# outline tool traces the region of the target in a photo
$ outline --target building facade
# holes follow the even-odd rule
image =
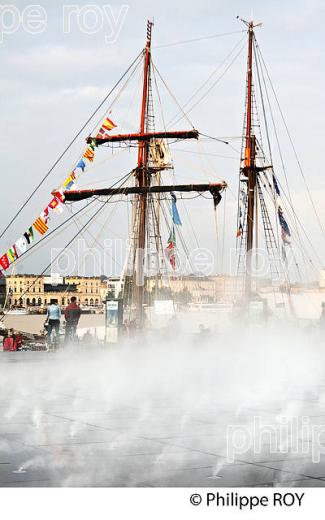
[[[167,282],[162,280],[162,286],[169,289],[172,297],[175,299],[180,298],[185,302],[200,303],[233,302],[242,294],[243,290],[244,282],[242,278],[229,275],[213,275],[211,276],[187,276],[175,278],[170,278]],[[154,278],[148,281],[149,292],[155,292],[156,281]]]
[[[63,307],[69,303],[72,296],[76,297],[80,305],[95,307],[101,306],[107,292],[107,282],[98,277],[86,277],[74,276],[56,279],[46,276],[16,274],[5,277],[2,285],[2,304],[6,299],[12,307],[28,308],[31,307],[44,307],[48,305],[52,299],[56,299],[61,306]]]
[[[72,296],[76,296],[78,302],[83,306],[100,307],[107,297],[114,298],[122,297],[124,284],[120,277],[110,277],[104,280],[100,277],[92,277],[72,276],[64,277],[29,275],[16,274],[7,276],[1,280],[0,295],[0,305],[3,306],[5,301],[13,307],[27,308],[36,307],[46,307],[52,299],[56,299],[61,307],[68,304]],[[235,276],[225,275],[213,275],[208,277],[188,276],[159,280],[158,293],[164,294],[165,298],[169,297],[184,303],[198,303],[235,302],[243,292],[244,280]],[[157,278],[151,278],[146,280],[146,287],[151,304],[155,297]]]

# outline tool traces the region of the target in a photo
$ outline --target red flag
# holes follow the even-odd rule
[[[49,210],[48,205],[43,211],[40,216],[44,221],[47,225],[47,223],[49,219]]]
[[[170,242],[164,251],[166,257],[169,261],[171,265],[173,272],[175,269],[175,251],[174,242]]]
[[[58,191],[54,191],[56,192],[52,192],[52,195],[56,198],[62,203],[66,202],[65,201],[64,197],[62,192]]]
[[[6,252],[4,255],[0,257],[0,264],[3,269],[6,270],[9,268],[10,263]]]
[[[48,206],[50,209],[54,209],[58,206],[59,202],[57,198],[55,197],[53,197],[53,198],[50,202]]]
[[[63,207],[59,200],[55,197],[53,197],[53,198],[50,202],[48,206],[51,210],[53,210],[58,213],[62,213],[63,211]]]
[[[96,137],[98,139],[102,139],[109,138],[109,136],[105,131],[103,128],[101,128],[98,133]]]
[[[116,127],[115,123],[107,117],[103,123],[101,128],[103,129],[103,128],[109,131]]]

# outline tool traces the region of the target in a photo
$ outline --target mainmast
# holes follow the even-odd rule
[[[260,82],[259,59],[255,56],[257,51],[254,28],[260,25],[253,22],[241,20],[247,27],[248,45],[246,91],[246,110],[245,114],[241,161],[239,191],[238,222],[237,237],[240,237],[240,246],[238,260],[238,272],[244,273],[244,286],[246,303],[249,304],[252,298],[253,288],[253,268],[257,271],[258,223],[257,219],[260,214],[264,230],[265,250],[267,254],[270,269],[271,281],[279,280],[282,265],[278,243],[275,236],[264,194],[265,190],[271,196],[276,212],[275,218],[278,218],[277,198],[279,190],[271,161],[272,157],[264,108],[263,93]],[[261,125],[258,114],[258,99],[255,93],[253,71],[253,66],[257,70],[258,84],[258,93],[263,109],[265,130],[267,135],[269,159],[263,150]],[[279,222],[282,229],[282,241],[288,224]],[[271,170],[270,177],[265,171]],[[255,251],[255,261],[253,266],[253,257]]]
[[[253,235],[254,229],[254,210],[256,185],[255,142],[255,135],[252,134],[252,62],[254,27],[253,21],[248,23],[248,57],[247,80],[247,103],[246,124],[245,147],[245,162],[244,166],[247,179],[247,231],[246,254],[246,270],[245,291],[248,298],[250,296],[252,289],[252,280],[251,276],[252,264]]]
[[[143,306],[145,282],[143,273],[144,268],[146,237],[146,223],[147,201],[147,193],[139,195],[139,204],[138,225],[136,241],[136,273],[134,282],[134,291],[138,325],[140,328],[143,326],[144,314]],[[145,49],[142,100],[140,123],[140,136],[144,134],[147,129],[148,90],[150,70],[151,50],[151,39],[153,22],[147,21],[147,40]],[[138,164],[136,172],[136,182],[139,187],[150,186],[150,176],[148,173],[148,157],[149,141],[139,140],[138,151]]]
[[[255,204],[257,200],[256,192],[257,188],[257,178],[258,170],[262,169],[256,167],[256,137],[253,130],[253,51],[254,27],[261,24],[256,24],[252,21],[249,22],[242,20],[248,28],[248,48],[247,71],[246,117],[245,133],[244,140],[245,144],[244,159],[244,164],[241,170],[246,179],[247,185],[246,237],[246,254],[245,277],[245,294],[248,301],[252,292],[252,263],[255,217]]]

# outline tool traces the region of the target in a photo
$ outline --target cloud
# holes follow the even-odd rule
[[[112,52],[101,53],[94,50],[76,49],[72,49],[67,46],[61,45],[46,45],[48,46],[32,48],[22,52],[14,51],[4,55],[3,66],[9,76],[19,77],[23,77],[25,81],[35,82],[37,77],[44,85],[52,85],[54,81],[56,83],[71,81],[74,78],[78,79],[89,78],[93,75],[105,70],[107,77],[116,73],[116,69],[120,67],[122,56]]]

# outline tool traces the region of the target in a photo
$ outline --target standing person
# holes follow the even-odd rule
[[[77,299],[74,295],[71,299],[70,304],[66,307],[65,312],[66,327],[65,330],[65,341],[67,341],[74,338],[76,333],[77,328],[81,313],[80,307],[77,303]]]
[[[16,349],[14,339],[14,329],[11,328],[7,333],[7,334],[3,341],[3,350],[6,351],[15,351]]]
[[[58,340],[59,336],[60,325],[61,315],[61,310],[56,299],[51,299],[50,304],[47,310],[47,318],[45,323],[47,324],[47,330],[49,343],[52,343],[52,332],[54,328],[56,340]]]
[[[13,335],[14,345],[14,350],[19,351],[23,350],[22,349],[23,339],[21,333],[18,331],[14,331]]]

